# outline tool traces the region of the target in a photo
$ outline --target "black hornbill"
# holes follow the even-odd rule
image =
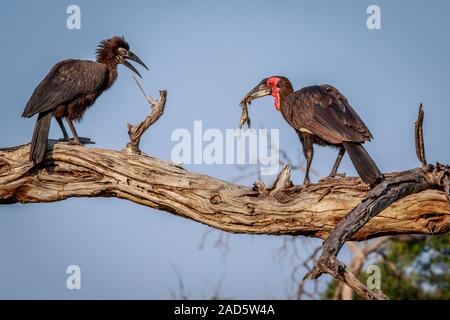
[[[45,154],[51,119],[55,117],[62,131],[65,140],[70,141],[62,121],[65,117],[73,136],[73,143],[79,145],[80,141],[73,124],[73,120],[80,120],[87,108],[91,106],[100,94],[111,87],[117,77],[117,65],[121,63],[140,76],[139,72],[127,60],[131,60],[140,64],[148,70],[145,64],[133,53],[129,49],[129,45],[124,38],[118,36],[101,41],[96,51],[96,61],[70,59],[59,62],[52,68],[48,74],[35,89],[24,110],[22,116],[28,118],[38,113],[38,117],[33,134],[30,151],[30,158],[36,164],[41,162]]]
[[[254,99],[269,95],[273,96],[275,100],[275,108],[280,111],[289,125],[295,129],[303,146],[303,150],[307,163],[304,184],[310,184],[309,173],[314,151],[313,144],[339,148],[339,153],[329,176],[335,176],[346,150],[360,177],[364,182],[372,186],[379,182],[383,177],[376,165],[362,145],[366,141],[370,141],[372,136],[369,130],[351,106],[345,96],[332,86],[327,84],[306,87],[294,92],[292,84],[286,77],[278,76],[273,76],[263,80],[243,98],[242,103],[249,103]]]

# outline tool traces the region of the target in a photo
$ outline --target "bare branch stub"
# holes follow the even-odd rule
[[[426,166],[427,164],[425,153],[424,141],[423,136],[423,118],[424,120],[423,104],[421,103],[419,107],[418,119],[417,120],[415,124],[415,138],[416,154],[419,160],[422,164],[422,166]]]
[[[152,110],[151,114],[144,119],[141,123],[135,125],[127,124],[128,128],[128,133],[130,140],[125,147],[124,151],[136,154],[140,154],[139,144],[142,136],[150,126],[154,124],[162,115],[164,112],[167,94],[167,90],[160,90],[160,97],[158,101],[156,101],[149,95],[147,95],[141,85],[136,78],[134,78],[139,88],[143,94],[150,105]]]
[[[290,178],[291,176],[291,168],[289,165],[285,165],[279,174],[273,185],[270,189],[269,195],[275,197],[276,197],[280,194],[286,191],[293,186],[293,184]]]

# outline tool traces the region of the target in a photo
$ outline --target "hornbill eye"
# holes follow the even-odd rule
[[[129,53],[128,52],[126,49],[122,48],[118,48],[118,52],[121,56],[125,56]]]
[[[140,74],[133,65],[130,64],[127,60],[127,59],[136,62],[148,70],[148,68],[144,63],[137,55],[132,52],[122,48],[119,48],[118,51],[120,55],[120,63],[132,70],[135,73],[140,77],[142,78]]]

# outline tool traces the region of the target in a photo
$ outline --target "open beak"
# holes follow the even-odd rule
[[[262,97],[266,96],[271,94],[272,92],[271,88],[264,83],[263,83],[258,84],[258,85],[245,95],[241,102],[241,106],[244,103],[249,103],[253,100]]]
[[[123,58],[125,58],[122,62],[123,65],[127,67],[134,72],[141,78],[143,78],[142,77],[135,67],[125,59],[131,60],[136,62],[148,70],[148,68],[140,58],[132,52],[128,50],[128,54]]]

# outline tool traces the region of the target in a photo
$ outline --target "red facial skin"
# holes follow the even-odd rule
[[[275,77],[270,77],[272,78],[268,78],[266,84],[270,87],[272,92],[271,95],[274,97],[275,101],[275,107],[279,112],[280,110],[280,101],[278,83],[280,79],[281,78]]]

